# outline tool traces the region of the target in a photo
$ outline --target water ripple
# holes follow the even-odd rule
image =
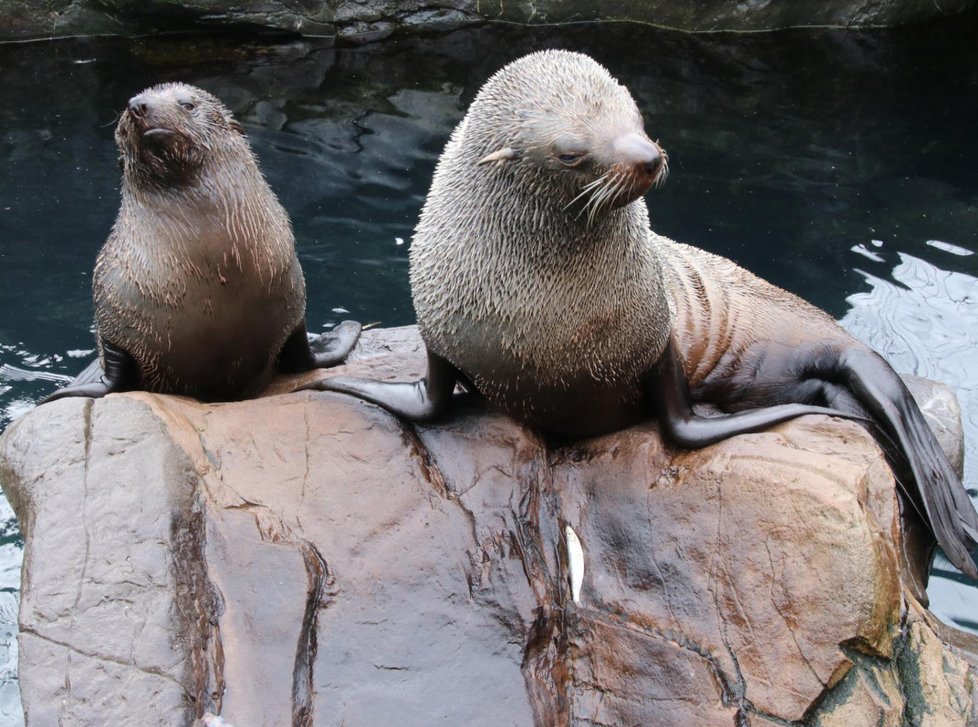
[[[948,271],[929,261],[901,252],[898,263],[887,280],[864,271],[859,271],[870,287],[870,291],[850,296],[847,300],[851,308],[841,322],[851,333],[884,355],[896,369],[946,383],[955,390],[961,405],[965,442],[972,447],[978,440],[978,284],[978,278],[962,272]],[[928,590],[932,610],[942,620],[978,634],[978,622],[974,619],[975,587],[940,555],[936,560]],[[973,455],[965,460],[964,484],[972,493],[978,483],[978,468]],[[948,244],[936,245],[929,241],[931,247],[953,255],[971,255],[971,250]]]

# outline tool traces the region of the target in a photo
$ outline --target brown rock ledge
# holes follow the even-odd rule
[[[186,724],[210,710],[233,725],[697,725],[975,725],[978,721],[973,639],[938,624],[910,593],[898,554],[901,538],[893,478],[870,437],[853,423],[813,416],[692,453],[664,448],[654,423],[561,448],[473,401],[439,426],[413,427],[365,403],[335,394],[287,393],[297,381],[278,379],[264,399],[216,405],[141,393],[54,402],[20,419],[0,438],[0,479],[21,521],[26,544],[20,623],[20,677],[28,725]],[[348,372],[409,378],[420,375],[424,360],[417,333],[411,328],[369,332]],[[573,601],[568,575],[567,526],[583,544],[585,570],[578,604]],[[951,448],[961,442],[952,395],[936,386],[924,408],[941,411]]]

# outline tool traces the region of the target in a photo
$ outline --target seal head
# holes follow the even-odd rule
[[[661,184],[666,178],[668,157],[661,147],[646,136],[642,117],[628,90],[616,81],[604,68],[582,55],[558,51],[547,51],[527,56],[505,67],[483,87],[458,132],[465,137],[460,146],[471,147],[475,156],[487,151],[479,163],[524,161],[513,173],[544,192],[546,197],[568,209],[586,213],[590,222],[605,211],[626,205],[642,197],[653,184]]]
[[[234,137],[226,138],[228,134],[243,138],[243,129],[222,103],[202,90],[183,84],[158,85],[131,98],[116,128],[115,137],[120,153],[120,162],[128,183],[140,187],[152,186],[158,190],[191,185],[197,178],[216,142],[220,144],[222,137],[233,145]]]

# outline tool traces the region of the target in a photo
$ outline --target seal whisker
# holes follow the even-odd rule
[[[663,159],[661,167],[654,182],[654,185],[657,189],[663,186],[669,174],[668,156],[663,155],[662,159]]]
[[[588,228],[592,225],[597,215],[611,208],[612,203],[617,199],[620,193],[624,179],[624,175],[613,170],[606,175],[607,179],[606,182],[598,192],[593,196],[588,218]]]
[[[594,180],[583,187],[581,192],[568,203],[564,208],[565,210],[569,208],[584,196],[588,195],[596,188],[604,184],[606,179],[610,173],[610,170],[600,177]],[[588,205],[585,205],[585,210]],[[581,216],[579,212],[578,217]]]
[[[585,217],[585,224],[589,227],[599,201],[604,194],[606,188],[603,186],[596,190],[592,195],[590,195],[575,219],[579,219],[583,214]]]
[[[610,195],[611,184],[605,184],[590,198],[588,207],[587,226],[589,229],[593,224],[594,220],[603,207],[605,201]]]
[[[622,192],[627,181],[627,176],[618,171],[612,178],[605,194],[601,201],[601,212],[605,212],[611,209],[615,203],[621,196]]]
[[[105,128],[117,125],[117,124],[122,113],[116,112],[113,116],[112,120],[100,126],[99,128]]]
[[[586,219],[586,227],[590,229],[597,209],[600,205],[600,201],[606,193],[608,180],[606,175],[601,178],[602,185],[596,188],[592,194],[588,198],[587,202],[581,212],[587,212]]]

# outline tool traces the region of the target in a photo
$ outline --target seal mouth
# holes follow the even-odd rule
[[[164,140],[176,136],[176,131],[162,127],[153,127],[142,131],[142,135],[144,139],[159,140]]]
[[[172,154],[183,147],[183,135],[177,131],[169,128],[158,126],[151,126],[144,124],[137,127],[135,139],[136,146],[141,149],[144,154],[155,157],[165,154]]]
[[[599,216],[612,210],[624,207],[641,198],[654,186],[659,186],[665,175],[665,162],[661,162],[652,169],[637,169],[631,165],[615,165],[604,174],[584,186],[578,195],[566,205],[565,209],[579,207],[577,217],[585,216],[589,228]]]

